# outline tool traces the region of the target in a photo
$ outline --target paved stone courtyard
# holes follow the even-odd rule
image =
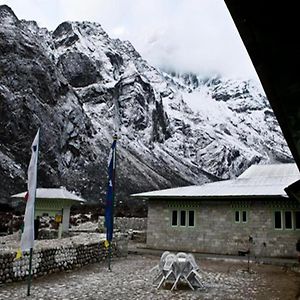
[[[93,264],[73,271],[53,274],[33,280],[31,292],[31,296],[26,297],[27,282],[12,283],[0,286],[0,299],[34,299],[38,300],[73,299],[131,299],[174,299],[178,300],[185,299],[280,299],[288,300],[293,299],[300,299],[300,274],[292,272],[284,268],[266,265],[251,265],[251,273],[246,272],[247,264],[240,262],[201,259],[197,261],[206,274],[204,289],[193,291],[183,285],[180,290],[171,292],[167,287],[157,290],[152,281],[154,274],[149,271],[158,263],[160,257],[147,255],[130,255],[126,258],[117,258],[112,261],[112,272],[108,272],[106,263]]]

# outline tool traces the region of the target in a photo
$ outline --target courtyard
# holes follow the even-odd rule
[[[131,254],[124,258],[116,258],[112,260],[112,272],[108,271],[106,262],[91,264],[79,269],[57,273],[33,279],[31,290],[31,296],[26,297],[27,283],[24,281],[0,285],[0,299],[34,299],[38,300],[73,299],[145,299],[258,299],[300,299],[300,274],[292,271],[288,268],[277,266],[252,263],[250,267],[250,272],[247,271],[247,263],[236,260],[216,260],[202,258],[197,260],[198,264],[205,273],[203,280],[205,288],[193,291],[183,284],[175,291],[170,292],[168,284],[158,291],[153,283],[154,272],[150,270],[159,262],[159,256]]]

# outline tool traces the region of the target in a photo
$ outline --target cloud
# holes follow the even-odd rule
[[[106,31],[113,37],[130,40],[143,57],[156,66],[174,69],[180,71],[190,71],[205,75],[218,73],[230,77],[236,77],[257,78],[254,69],[223,0],[107,0],[26,0],[26,6],[23,0],[6,0],[5,2],[0,0],[0,4],[6,4],[12,7],[16,14],[20,18],[37,20],[38,24],[53,30],[62,22],[67,20],[80,21],[86,20],[99,22]]]
[[[113,28],[111,32],[112,32],[112,37],[114,37],[123,38],[121,37],[127,34],[126,31],[125,27],[121,26],[119,26],[114,28]]]

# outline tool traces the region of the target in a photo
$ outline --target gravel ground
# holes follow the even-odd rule
[[[300,274],[292,272],[281,267],[265,265],[252,265],[250,273],[245,271],[247,267],[246,263],[241,263],[202,259],[197,261],[201,268],[206,274],[204,279],[205,288],[194,291],[183,285],[176,291],[170,291],[168,286],[157,290],[153,282],[154,273],[149,270],[159,262],[159,257],[143,255],[130,255],[126,258],[120,258],[112,260],[112,271],[108,272],[106,263],[93,264],[73,271],[53,274],[33,280],[31,292],[31,296],[26,297],[27,282],[12,283],[0,286],[0,299],[37,299],[41,300],[70,299],[131,299],[174,299],[178,300],[185,299],[265,299],[300,299]]]

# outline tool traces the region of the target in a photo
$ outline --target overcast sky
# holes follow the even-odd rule
[[[74,21],[81,21],[85,20],[99,22],[111,37],[118,37],[123,40],[129,40],[142,55],[146,59],[152,64],[159,67],[165,67],[181,71],[191,71],[205,75],[219,74],[230,77],[256,78],[256,74],[254,69],[223,0],[8,0],[4,1],[0,0],[0,4],[7,4],[13,9],[18,18],[37,21],[39,25],[53,30],[62,22],[67,20]]]

